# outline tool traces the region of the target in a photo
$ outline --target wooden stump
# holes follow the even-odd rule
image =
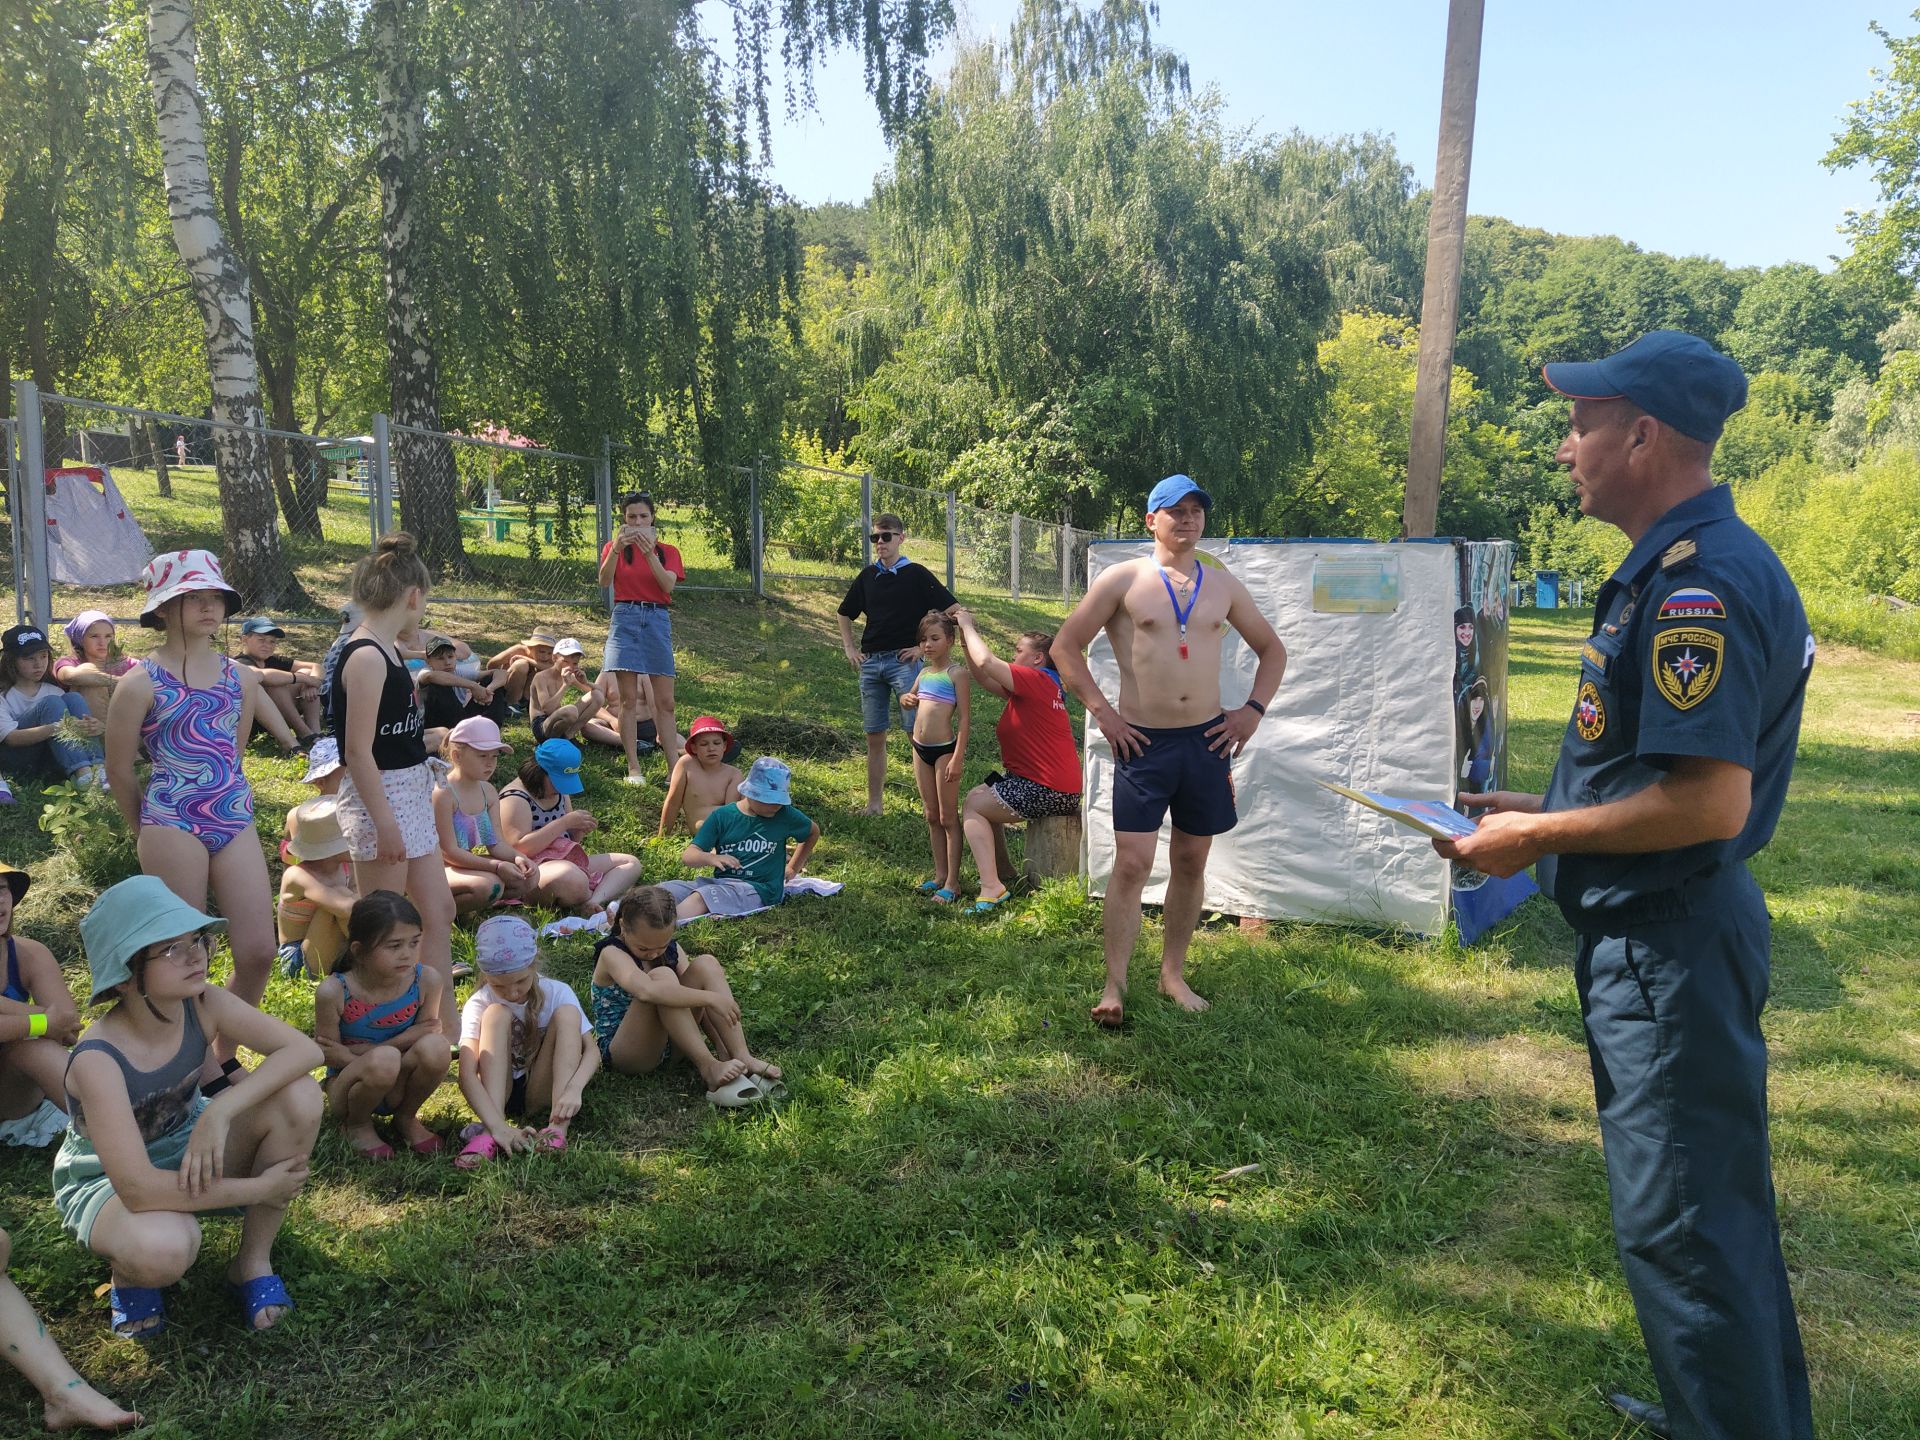
[[[1023,872],[1028,882],[1036,885],[1046,879],[1076,875],[1080,872],[1082,843],[1082,821],[1078,814],[1062,816],[1046,816],[1027,822]]]

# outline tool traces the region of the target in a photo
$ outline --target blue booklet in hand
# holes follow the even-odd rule
[[[1436,839],[1454,839],[1473,833],[1477,822],[1440,801],[1411,799],[1351,788],[1331,781],[1319,780],[1321,786],[1358,804],[1385,815],[1401,824]]]

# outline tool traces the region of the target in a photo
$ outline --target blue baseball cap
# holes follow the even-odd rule
[[[241,627],[242,634],[248,636],[264,634],[283,638],[287,633],[268,616],[255,616],[244,621]]]
[[[1615,354],[1598,361],[1549,363],[1541,371],[1548,387],[1573,399],[1627,399],[1661,422],[1698,441],[1711,444],[1720,437],[1727,419],[1747,403],[1747,380],[1737,363],[1695,335],[1674,330],[1655,330]]]
[[[1176,474],[1163,479],[1154,486],[1148,498],[1147,513],[1152,513],[1170,508],[1189,495],[1196,496],[1205,511],[1211,512],[1211,496],[1189,477],[1183,474]]]
[[[554,738],[544,741],[534,749],[534,758],[547,775],[556,792],[562,795],[580,794],[584,787],[581,777],[582,753],[576,745],[566,739]]]
[[[791,804],[790,769],[782,760],[771,757],[762,757],[754,760],[747,777],[740,787],[740,794],[750,800],[760,803],[784,806]]]

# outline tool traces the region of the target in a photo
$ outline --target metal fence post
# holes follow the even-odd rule
[[[872,496],[872,474],[868,472],[861,475],[861,540],[863,560],[863,567],[872,563],[872,547],[870,537],[873,521]]]
[[[16,607],[16,624],[24,623],[24,611],[19,492],[19,473],[16,454],[17,428],[12,418],[0,422],[0,435],[4,435],[5,447],[6,479],[12,563],[11,576],[13,581]]]
[[[17,502],[25,574],[19,587],[27,615],[44,628],[51,624],[51,583],[45,510],[45,470],[40,400],[37,386],[28,379],[15,384],[15,410],[19,449],[19,466]]]
[[[603,436],[602,455],[596,468],[595,483],[597,542],[596,549],[596,562],[613,535],[612,516],[612,444],[610,436]],[[603,601],[610,616],[613,609],[613,588],[609,585],[603,590]]]
[[[369,510],[373,544],[377,546],[379,539],[392,529],[392,476],[390,446],[389,418],[384,412],[373,415],[374,461],[370,478]]]
[[[750,534],[752,587],[756,597],[766,599],[765,570],[765,543],[763,474],[767,456],[763,453],[758,456],[750,474]]]
[[[946,582],[949,592],[954,592],[956,581],[957,518],[957,498],[954,491],[946,491]]]
[[[1021,597],[1021,518],[1017,513],[1010,516],[1010,583],[1011,599],[1018,601]]]
[[[1060,597],[1063,603],[1071,597],[1072,556],[1074,531],[1070,523],[1070,511],[1063,506],[1059,531],[1060,576]]]

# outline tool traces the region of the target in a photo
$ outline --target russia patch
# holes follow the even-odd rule
[[[1655,619],[1660,622],[1688,619],[1726,619],[1726,609],[1718,596],[1707,590],[1695,587],[1677,589],[1663,601]]]

